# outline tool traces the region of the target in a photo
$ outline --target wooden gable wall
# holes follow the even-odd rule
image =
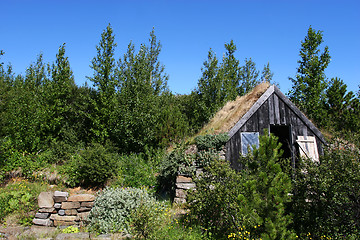
[[[234,131],[230,134],[230,139],[226,145],[227,152],[226,153],[226,157],[235,169],[239,169],[241,166],[237,161],[241,153],[241,132],[258,132],[263,135],[264,128],[270,130],[270,125],[289,125],[291,133],[291,150],[293,154],[292,166],[295,167],[296,156],[298,155],[298,149],[296,141],[298,136],[314,136],[317,142],[317,146],[319,154],[323,154],[322,144],[325,144],[321,134],[305,116],[275,87],[274,91],[267,97],[263,101],[260,107],[258,107],[246,121]]]

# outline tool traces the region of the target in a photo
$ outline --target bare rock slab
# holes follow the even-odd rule
[[[52,192],[41,192],[38,197],[38,204],[39,208],[52,208],[54,204],[54,198],[53,200],[54,193]]]
[[[81,207],[87,207],[92,208],[94,206],[94,202],[92,201],[90,202],[81,202]]]
[[[49,227],[52,226],[52,221],[49,219],[42,219],[34,218],[33,220],[33,224],[41,226],[45,226]]]
[[[192,178],[190,177],[189,177],[178,175],[176,181],[178,183],[188,183],[192,182]]]
[[[78,239],[90,239],[90,234],[88,233],[82,232],[78,232],[80,233],[64,233],[58,234],[56,238],[54,239],[57,240],[61,240]]]
[[[54,194],[54,201],[58,203],[60,202],[67,201],[69,194],[68,192],[55,191]]]
[[[69,202],[90,202],[95,200],[95,196],[91,194],[79,194],[71,196],[68,199]]]
[[[179,198],[186,198],[186,194],[185,190],[181,189],[176,189],[176,197]]]
[[[43,213],[52,213],[56,212],[55,208],[51,207],[52,208],[40,208],[38,212]]]
[[[181,189],[185,189],[189,190],[187,189],[192,189],[196,187],[195,183],[176,183],[176,187]]]
[[[80,208],[80,202],[62,202],[62,204],[61,208],[66,210],[67,209],[76,209]]]
[[[47,219],[50,215],[50,213],[41,213],[39,212],[35,214],[35,218],[42,219]]]
[[[69,209],[65,210],[65,215],[70,216],[76,216],[78,213],[79,212],[75,209]]]

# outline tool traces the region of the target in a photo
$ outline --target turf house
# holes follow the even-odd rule
[[[323,147],[325,140],[322,134],[314,125],[275,85],[271,85],[267,83],[263,83],[255,87],[253,91],[244,96],[240,97],[233,101],[227,103],[214,117],[202,131],[208,131],[212,130],[216,133],[224,132],[228,132],[230,138],[226,145],[226,159],[230,161],[231,165],[237,170],[241,167],[237,160],[240,154],[246,154],[249,147],[259,144],[259,135],[264,133],[264,130],[268,131],[278,137],[284,151],[283,157],[287,158],[291,158],[291,165],[295,167],[297,157],[307,157],[315,161],[319,161],[319,155],[323,154]]]

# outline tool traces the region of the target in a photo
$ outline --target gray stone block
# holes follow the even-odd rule
[[[91,194],[78,194],[76,195],[70,196],[68,199],[69,202],[88,202],[93,201],[95,200],[95,196]]]
[[[92,208],[94,206],[94,202],[81,202],[81,207],[87,207]]]
[[[196,187],[195,183],[176,183],[176,187],[182,189],[191,189]]]
[[[40,208],[38,212],[45,213],[52,213],[56,212],[55,208],[51,207],[52,208]]]
[[[88,233],[82,232],[78,232],[80,233],[64,233],[58,234],[56,238],[54,239],[56,240],[60,240],[77,239],[90,239],[90,234]]]
[[[91,208],[83,207],[80,208],[76,210],[79,212],[84,212],[91,211]]]
[[[57,209],[61,208],[61,203],[55,203],[54,206],[55,209]]]
[[[53,200],[54,193],[52,192],[41,192],[38,197],[38,204],[39,208],[52,208],[54,204],[54,198]]]
[[[60,209],[58,212],[58,213],[60,216],[64,216],[65,214],[65,210],[64,209]]]
[[[54,201],[56,202],[60,202],[67,201],[69,194],[68,192],[55,191],[54,194]]]
[[[35,218],[42,219],[47,219],[50,215],[50,213],[39,213],[39,212],[35,214]]]
[[[49,219],[40,219],[34,218],[33,220],[33,224],[42,226],[46,226],[48,227],[52,226],[52,221]]]
[[[75,209],[80,208],[80,202],[62,202],[62,204],[61,208],[64,209]]]

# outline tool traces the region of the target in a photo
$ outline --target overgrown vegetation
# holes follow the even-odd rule
[[[228,134],[196,136],[189,141],[183,140],[194,134],[228,101],[247,93],[260,82],[272,82],[272,74],[268,63],[260,73],[251,58],[245,59],[243,67],[235,56],[236,46],[233,40],[225,44],[225,54],[220,62],[211,48],[202,68],[202,75],[195,90],[187,95],[174,95],[168,87],[165,66],[158,61],[161,47],[154,30],[150,32],[149,41],[137,47],[131,42],[122,57],[116,59],[115,50],[117,46],[112,28],[109,24],[103,32],[90,66],[94,74],[88,78],[92,85],[77,86],[66,53],[66,44],[61,45],[53,63],[44,63],[41,54],[26,70],[24,75],[15,75],[10,64],[6,67],[0,60],[0,209],[0,222],[6,222],[6,218],[12,215],[23,225],[30,224],[38,194],[47,188],[45,182],[68,187],[82,186],[103,189],[90,216],[90,229],[97,232],[111,232],[124,231],[139,239],[293,239],[297,236],[302,239],[356,239],[359,234],[360,152],[360,90],[349,91],[341,78],[333,77],[329,80],[325,75],[325,70],[330,63],[329,48],[319,49],[324,40],[322,33],[310,27],[304,40],[301,44],[299,66],[289,96],[296,105],[332,138],[319,164],[303,159],[298,160],[299,168],[294,171],[286,167],[286,161],[280,158],[279,144],[273,136],[261,136],[260,147],[240,160],[244,168],[237,172],[229,167],[229,163],[219,159],[219,153],[228,139]],[[176,176],[180,173],[192,176],[199,165],[207,169],[197,181],[197,189],[189,192],[189,215],[179,214],[177,207],[164,200],[173,197]],[[5,53],[0,49],[0,59]]]

